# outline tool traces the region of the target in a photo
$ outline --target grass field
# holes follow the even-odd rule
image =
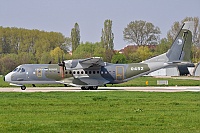
[[[22,93],[18,92],[14,93],[9,92],[7,93],[0,93],[0,132],[4,133],[7,132],[53,132],[85,132],[89,133],[92,132],[120,132],[118,133],[127,132],[134,132],[163,133],[161,132],[169,133],[171,132],[200,133],[200,93],[196,92],[163,93],[148,92],[133,92],[113,91],[111,92],[59,92],[37,93]]]
[[[118,87],[127,86],[147,86],[146,83],[147,80],[148,82],[148,86],[158,86],[157,84],[157,80],[168,80],[168,83],[170,83],[166,86],[177,86],[175,85],[180,86],[200,86],[200,82],[199,80],[183,79],[166,78],[162,78],[148,77],[138,77],[140,78],[136,78],[127,82],[121,84],[107,85],[110,86],[114,86]],[[9,83],[3,81],[3,77],[0,77],[0,87],[12,87],[9,84]],[[62,84],[51,84],[47,85],[48,84],[44,85],[35,85],[38,86],[43,86],[41,87],[50,86],[65,86]],[[31,86],[32,85],[27,85],[27,87]]]

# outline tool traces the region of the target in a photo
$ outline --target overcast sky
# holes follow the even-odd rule
[[[103,29],[103,24],[106,19],[110,19],[113,21],[113,25],[112,29],[114,34],[114,41],[115,49],[120,49],[126,46],[127,44],[123,39],[123,31],[126,26],[132,21],[138,20],[142,20],[150,22],[159,27],[161,31],[161,38],[166,37],[167,32],[171,27],[175,21],[179,21],[183,20],[186,16],[193,17],[200,17],[200,0],[0,0],[0,26],[7,27],[14,27],[30,29],[37,29],[47,31],[61,32],[63,34],[67,37],[70,37],[71,30],[76,22],[79,24],[80,28],[81,37],[81,41],[98,42],[100,41],[101,33],[102,27]]]

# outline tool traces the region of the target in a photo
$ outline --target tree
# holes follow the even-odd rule
[[[106,49],[104,54],[103,57],[104,61],[107,62],[111,62],[112,58],[114,54],[114,50]]]
[[[141,56],[136,53],[131,53],[130,52],[129,57],[127,61],[129,63],[137,63],[142,61],[140,57]]]
[[[80,44],[80,31],[78,23],[75,23],[74,28],[72,28],[71,33],[71,37],[72,47],[72,51],[73,53]]]
[[[150,49],[146,46],[141,46],[137,49],[136,54],[140,59],[140,61],[143,61],[151,57],[152,56],[152,52],[150,52]]]
[[[137,50],[137,47],[139,46],[135,45],[130,45],[126,46],[123,50],[123,53],[126,57],[128,63],[136,62],[135,61],[135,56],[134,56]]]
[[[112,58],[111,62],[114,63],[119,63],[123,64],[127,63],[126,56],[124,54],[116,53],[118,54],[114,54],[112,57]]]
[[[81,59],[86,58],[92,57],[94,52],[95,47],[96,46],[92,44],[94,43],[88,42],[84,43],[86,44],[81,43],[76,49],[73,53],[72,57],[73,55],[73,58],[79,59],[80,57]]]
[[[200,61],[200,49],[197,47],[193,45],[192,48],[192,55],[191,53],[192,57],[192,62],[197,63]]]
[[[81,43],[73,53],[72,57],[77,59],[81,58],[84,58],[95,57],[93,56],[98,57],[103,57],[105,54],[105,49],[100,46],[102,44],[98,42],[94,43],[90,42],[84,42],[86,43]]]
[[[162,38],[164,39],[161,39],[159,46],[158,44],[155,50],[154,55],[157,55],[167,52],[167,51],[170,47],[171,46],[171,42],[169,42],[166,38]]]
[[[39,61],[41,64],[46,64],[50,62],[51,60],[52,62],[52,60],[51,56],[49,52],[43,52],[41,55],[41,57]],[[57,62],[58,64],[58,60],[54,59],[56,64]],[[55,55],[54,57],[56,58]],[[57,57],[58,57],[58,56],[57,55]]]
[[[97,42],[93,45],[95,45],[94,52],[93,56],[96,57],[103,57],[105,53],[106,49],[105,51],[105,48],[102,47],[101,42]]]
[[[2,47],[3,49],[3,40],[2,36],[3,32],[2,34],[3,30],[3,27],[0,26],[0,39],[1,37],[0,42],[0,54],[3,52]]]
[[[62,61],[61,60],[63,57],[64,59],[64,51],[62,50],[58,47],[54,48],[56,49],[50,51],[50,54],[54,62]]]
[[[65,42],[61,44],[60,48],[66,53],[69,51],[69,47],[73,45],[72,44],[71,41],[72,43],[71,38],[67,37],[65,38]]]
[[[1,53],[10,53],[11,49],[11,29],[9,28],[3,28],[1,32],[1,38],[0,36],[1,40]]]
[[[16,54],[17,58],[17,61],[16,61],[18,65],[23,64],[28,64],[31,63],[29,64],[33,63],[37,63],[35,59],[35,57],[32,53],[20,52],[17,56]]]
[[[176,21],[176,23],[175,21],[173,25],[172,25],[170,30],[168,31],[167,36],[168,41],[173,42],[174,39],[175,41],[175,38],[180,30],[181,29],[181,25],[180,22]]]
[[[114,48],[114,41],[113,43],[114,38],[114,34],[112,32],[112,21],[110,20],[105,20],[104,24],[104,28],[102,30],[102,34],[101,39],[102,47],[109,50],[113,50]]]
[[[47,32],[36,30],[31,30],[20,28],[6,28],[0,27],[0,53],[3,54],[8,54],[15,53],[16,55],[22,57],[20,58],[24,63],[28,63],[29,61],[30,60],[25,56],[29,56],[29,58],[32,58],[33,55],[34,59],[32,60],[36,62],[34,63],[43,63],[42,59],[40,58],[46,56],[45,58],[47,57],[44,53],[44,51],[50,53],[51,50],[57,47],[59,47],[67,51],[67,46],[65,45],[64,47],[65,42],[66,42],[65,38],[61,33],[53,32]],[[24,61],[28,61],[28,62],[26,62]]]
[[[1,70],[0,68],[0,74],[4,75],[11,71],[18,65],[17,62],[17,58],[16,54],[5,54],[7,55],[3,55],[3,56],[0,60],[0,66]]]
[[[159,40],[159,34],[161,33],[159,28],[154,26],[152,23],[140,20],[139,21],[135,20],[137,21],[131,21],[124,30],[123,32],[124,36],[124,40],[130,43],[134,43],[138,45],[146,45],[157,44]]]

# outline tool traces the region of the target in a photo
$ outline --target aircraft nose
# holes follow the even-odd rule
[[[11,81],[11,77],[12,73],[9,73],[4,77],[4,81],[9,82]]]

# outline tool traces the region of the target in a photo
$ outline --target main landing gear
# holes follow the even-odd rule
[[[98,86],[82,86],[81,89],[84,90],[97,90],[98,88]]]

